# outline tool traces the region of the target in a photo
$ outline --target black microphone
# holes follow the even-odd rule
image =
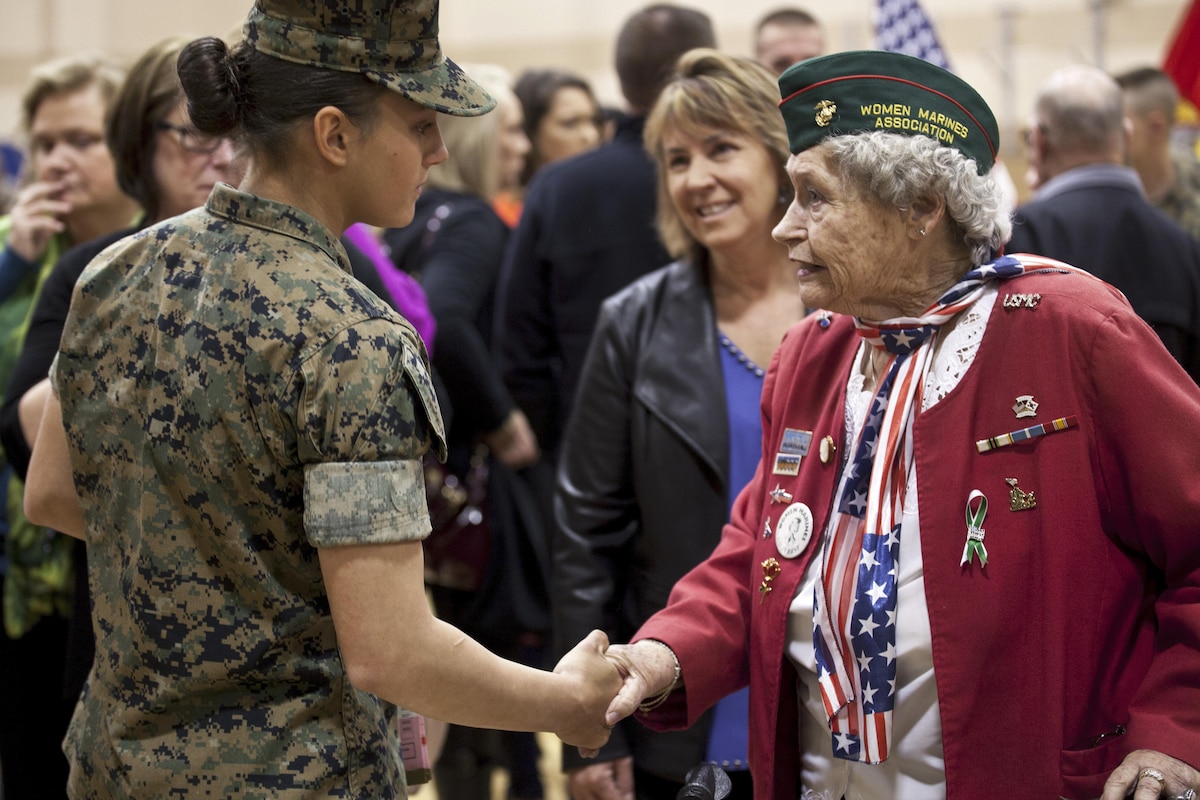
[[[722,800],[729,794],[731,787],[731,781],[727,774],[717,765],[705,762],[694,767],[687,774],[685,783],[676,796],[676,800]]]

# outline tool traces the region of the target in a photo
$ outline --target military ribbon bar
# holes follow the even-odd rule
[[[978,441],[976,443],[977,450],[981,453],[1048,434],[1058,432],[1078,425],[1077,417],[1073,415],[1055,419],[1049,422],[1021,429]]]
[[[985,567],[987,563],[987,552],[983,543],[984,539],[984,533],[983,522],[986,516],[988,503],[986,497],[978,490],[971,490],[966,506],[966,513],[967,537],[959,566],[969,565],[978,555],[981,567]],[[972,503],[977,500],[978,504],[973,511]]]

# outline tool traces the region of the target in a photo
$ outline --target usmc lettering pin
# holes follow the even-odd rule
[[[1017,309],[1021,308],[1036,309],[1041,299],[1041,294],[1032,293],[1017,293],[1013,294],[1005,294],[1002,305],[1006,309]]]

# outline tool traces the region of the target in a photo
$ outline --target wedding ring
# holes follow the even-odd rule
[[[1166,788],[1166,784],[1165,775],[1160,771],[1151,767],[1146,767],[1139,772],[1138,779],[1139,783],[1143,778],[1150,778],[1159,782],[1161,786],[1160,792]]]

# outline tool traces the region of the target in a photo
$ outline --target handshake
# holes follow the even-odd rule
[[[577,702],[553,732],[566,743],[577,746],[582,756],[593,757],[608,740],[613,725],[631,715],[646,698],[665,697],[678,683],[677,661],[671,649],[654,640],[643,640],[627,645],[611,645],[603,631],[594,630],[559,661],[554,670],[555,675],[571,682],[569,693]]]

